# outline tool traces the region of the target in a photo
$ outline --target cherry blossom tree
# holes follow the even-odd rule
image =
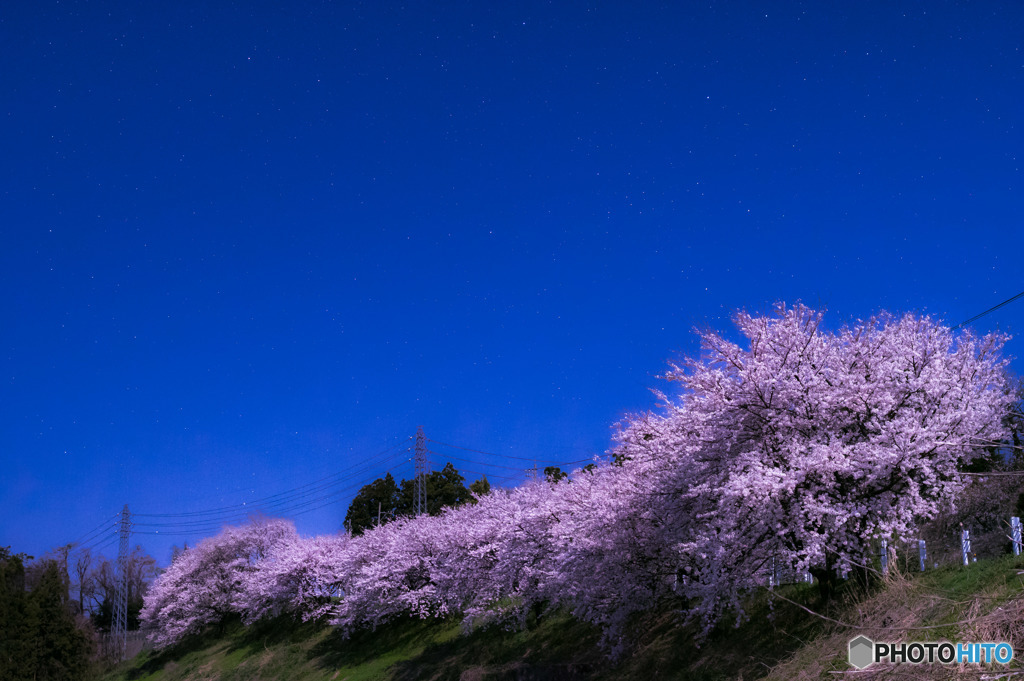
[[[541,480],[529,482],[512,490],[493,490],[474,505],[451,512],[444,517],[457,540],[450,546],[446,591],[453,594],[450,601],[460,603],[466,629],[497,624],[509,627],[523,627],[530,612],[539,613],[546,604],[552,604],[551,585],[560,567],[555,561],[556,551],[554,527],[559,523],[562,505],[560,488],[565,486]]]
[[[556,606],[603,628],[611,651],[620,650],[630,617],[670,597],[683,597],[708,628],[729,610],[742,617],[743,594],[762,583],[771,565],[814,572],[827,591],[838,571],[866,563],[870,542],[879,538],[911,538],[917,526],[954,505],[964,486],[963,468],[1005,435],[1006,413],[1013,400],[1000,353],[1005,337],[955,333],[928,317],[882,315],[828,332],[822,314],[805,307],[778,307],[771,316],[736,315],[739,343],[711,331],[700,333],[702,355],[671,366],[665,377],[679,390],[674,394],[659,393],[660,410],[628,417],[619,427],[612,465],[592,466],[507,490],[494,489],[467,505],[371,527],[360,536],[300,538],[286,521],[266,521],[225,531],[180,555],[151,588],[143,617],[158,628],[156,643],[163,646],[235,612],[247,622],[284,613],[307,619],[323,618],[347,631],[377,625],[397,617],[462,617],[467,628],[495,623],[523,627],[529,613]]]
[[[570,484],[561,483],[554,486],[555,497],[552,501],[558,522],[550,525],[552,552],[550,574],[542,585],[544,598],[553,606],[565,608],[579,619],[598,625],[604,631],[604,642],[614,655],[621,651],[630,615],[653,608],[660,599],[670,595],[674,574],[683,559],[678,549],[679,538],[675,531],[680,522],[670,499],[670,485],[663,470],[658,470],[651,460],[635,460],[620,466],[604,466],[591,471],[576,471]]]
[[[629,466],[651,469],[651,494],[656,495],[684,583],[683,593],[696,598],[708,624],[729,607],[741,612],[740,593],[755,584],[773,559],[800,570],[810,570],[829,585],[838,570],[866,563],[869,541],[884,537],[913,537],[916,525],[933,517],[945,505],[953,504],[964,483],[959,469],[982,452],[979,444],[1003,439],[1003,416],[1012,401],[1000,352],[1006,337],[994,334],[979,339],[969,330],[958,335],[927,317],[881,315],[828,333],[822,326],[822,314],[799,305],[790,309],[780,305],[773,316],[736,315],[737,327],[745,342],[742,346],[712,332],[701,333],[702,356],[671,367],[665,377],[682,388],[674,399],[661,393],[662,413],[633,416],[619,434],[618,456]]]
[[[239,583],[240,594],[236,601],[246,623],[286,613],[306,621],[313,620],[332,614],[338,600],[344,595],[343,586],[346,564],[353,551],[352,539],[345,535],[325,535],[307,539],[291,533],[272,545],[265,556],[255,564],[254,569],[244,572]]]
[[[140,618],[156,631],[151,638],[159,648],[174,643],[189,635],[200,633],[207,625],[217,623],[230,614],[244,614],[246,601],[243,591],[247,574],[255,571],[258,563],[271,553],[276,545],[294,538],[296,530],[290,521],[260,519],[243,526],[226,528],[217,536],[208,538],[182,553],[154,583],[146,597]]]

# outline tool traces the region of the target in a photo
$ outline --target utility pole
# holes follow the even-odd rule
[[[426,485],[428,473],[428,464],[426,454],[425,436],[421,425],[417,430],[415,444],[415,471],[416,475],[414,487],[414,498],[413,503],[415,516],[422,515],[427,513],[427,496]]]
[[[127,503],[121,513],[119,532],[119,545],[117,591],[113,612],[112,635],[117,656],[121,661],[127,658],[127,620],[129,551],[131,523],[131,517]]]

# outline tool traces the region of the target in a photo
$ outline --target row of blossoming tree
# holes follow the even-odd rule
[[[961,470],[987,446],[1004,438],[1003,419],[1012,401],[1001,352],[1005,336],[958,334],[927,317],[882,315],[829,332],[822,326],[822,314],[805,307],[779,307],[769,316],[736,315],[739,343],[712,331],[700,332],[701,356],[671,366],[665,376],[678,390],[659,393],[658,411],[629,416],[620,426],[610,462],[576,471],[568,481],[535,481],[515,489],[493,490],[476,503],[429,516],[402,519],[357,536],[298,537],[290,521],[274,520],[229,528],[180,555],[150,589],[143,614],[160,645],[171,644],[233,613],[250,622],[288,612],[304,619],[323,619],[347,631],[376,625],[399,616],[461,616],[467,628],[489,624],[522,625],[531,611],[557,607],[601,627],[614,648],[629,617],[669,597],[681,598],[707,628],[727,613],[742,613],[744,593],[760,583],[771,560],[809,571],[828,584],[839,574],[869,563],[871,539],[911,536],[916,526],[955,504],[966,482]]]

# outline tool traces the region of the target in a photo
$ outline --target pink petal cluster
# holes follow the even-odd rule
[[[155,644],[160,647],[174,643],[189,635],[200,633],[206,625],[220,622],[224,617],[241,611],[243,602],[250,597],[246,587],[251,584],[250,576],[265,564],[266,559],[278,545],[296,537],[292,522],[277,519],[250,523],[239,527],[228,527],[215,537],[205,539],[196,546],[185,551],[159,576],[145,597],[141,618],[155,629],[152,637]]]
[[[871,540],[882,537],[912,537],[917,526],[954,502],[965,482],[958,469],[980,452],[979,444],[1003,439],[1002,417],[1012,401],[1000,353],[1006,337],[953,333],[927,317],[883,315],[830,332],[822,327],[822,314],[805,307],[780,307],[771,316],[736,315],[741,344],[712,332],[701,333],[702,356],[671,367],[665,377],[680,389],[673,397],[660,392],[661,410],[629,417],[618,431],[613,463],[575,472],[567,482],[537,481],[512,490],[494,490],[475,504],[387,524],[358,536],[298,537],[288,522],[269,521],[227,530],[182,554],[150,589],[143,616],[155,628],[157,645],[170,644],[232,612],[250,621],[283,613],[327,621],[346,630],[376,625],[398,616],[462,617],[467,628],[495,623],[521,627],[530,611],[557,606],[602,627],[614,651],[630,616],[670,597],[681,598],[709,627],[727,611],[742,615],[743,592],[762,583],[771,564],[802,570],[845,570],[866,560]]]

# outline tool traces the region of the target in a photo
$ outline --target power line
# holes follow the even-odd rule
[[[442,454],[432,450],[427,450],[428,452],[443,459],[447,459],[471,464],[519,471],[524,470],[522,466],[510,466],[484,461],[479,461],[462,458],[448,454]],[[538,460],[541,463],[550,463],[558,467],[573,465],[579,463],[594,463],[589,459],[570,462],[546,462]]]
[[[157,518],[168,517],[214,516],[244,509],[248,510],[259,504],[274,504],[294,498],[300,498],[308,493],[329,487],[343,480],[351,478],[353,473],[358,474],[377,464],[393,460],[399,452],[395,452],[390,456],[383,456],[413,438],[409,437],[396,445],[365,459],[357,465],[343,471],[336,472],[312,482],[262,498],[246,502],[203,510],[179,513],[140,513],[132,514],[138,517]],[[333,478],[333,482],[324,482]]]
[[[250,515],[254,512],[265,512],[282,513],[294,508],[301,508],[310,503],[314,503],[322,499],[339,494],[362,483],[350,484],[332,491],[326,491],[342,483],[358,478],[365,479],[366,474],[378,470],[378,466],[383,465],[404,456],[404,452],[398,452],[390,456],[373,462],[365,462],[363,466],[357,469],[349,469],[346,475],[338,474],[338,478],[329,483],[322,484],[300,493],[294,493],[287,497],[283,497],[267,503],[249,502],[236,508],[232,515],[236,518],[240,513],[243,517]],[[392,467],[399,467],[410,460],[406,457]],[[318,495],[311,499],[307,499],[312,495]],[[204,522],[197,519],[197,523]]]
[[[330,487],[362,473],[378,464],[388,462],[403,452],[396,452],[389,456],[383,456],[396,447],[393,447],[367,458],[359,464],[343,471],[337,472],[309,483],[262,498],[237,504],[198,511],[179,513],[151,514],[134,514],[143,517],[182,517],[215,516],[242,511],[250,511],[253,506],[258,506],[262,504],[271,506],[291,501]]]
[[[85,546],[80,546],[79,551],[88,550],[93,553],[97,553],[108,546],[112,543],[117,540],[116,528],[114,528],[109,535],[99,537],[95,542]]]
[[[292,517],[308,513],[345,500],[350,492],[366,484],[370,475],[377,477],[388,474],[410,463],[412,458],[404,458],[380,473],[380,468],[411,451],[413,447],[407,446],[414,438],[408,437],[394,445],[365,459],[353,466],[302,485],[251,501],[200,510],[177,513],[133,513],[133,517],[144,521],[136,523],[134,533],[142,535],[193,536],[221,529],[226,525],[242,522],[257,514]],[[423,446],[422,453],[458,461],[490,469],[494,468],[519,472],[519,477],[494,473],[486,473],[465,469],[464,473],[508,481],[515,484],[521,484],[528,473],[523,468],[490,461],[476,461],[428,450]],[[502,458],[529,462],[535,466],[539,463],[568,467],[577,464],[592,463],[592,458],[566,462],[498,454],[423,438],[421,442],[429,441],[439,446],[483,455],[493,459]],[[109,519],[85,536],[90,538],[90,544],[106,548],[118,535]]]
[[[76,539],[69,543],[73,544],[77,544],[83,541],[88,536],[93,534],[98,530],[109,525],[110,522],[119,515],[115,513],[109,515],[96,526]]]
[[[103,541],[93,546],[87,548],[95,555],[102,555],[102,551],[114,544],[119,538],[118,534],[113,533]]]
[[[475,461],[450,455],[443,455],[432,450],[427,450],[428,453],[433,454],[443,460],[451,460],[478,465],[518,471],[524,470],[521,466],[515,467],[492,463],[484,461]]]
[[[338,502],[342,499],[336,499],[326,503],[291,514],[294,516],[302,515],[319,509]],[[399,468],[403,465],[410,462],[407,460],[392,468],[385,471],[385,475]]]
[[[313,498],[296,505],[274,508],[262,508],[244,512],[239,512],[233,515],[207,519],[176,522],[156,523],[139,523],[139,527],[150,528],[155,533],[163,534],[176,531],[189,532],[200,532],[208,530],[214,530],[227,525],[243,522],[255,516],[263,515],[270,516],[293,516],[311,509],[338,502],[346,497],[349,492],[363,486],[361,481],[328,494]]]
[[[237,513],[231,516],[201,520],[185,520],[178,522],[140,523],[135,526],[150,528],[167,528],[136,531],[136,534],[167,536],[190,536],[220,529],[225,525],[246,520],[255,513],[269,510],[276,514],[294,517],[340,502],[347,498],[347,493],[364,485],[366,481],[365,477],[359,481],[318,497],[304,501],[298,504],[271,509],[254,509],[250,511]],[[384,471],[385,475],[409,463],[411,459],[406,459]]]
[[[483,473],[478,471],[466,469],[463,469],[459,472],[463,472],[482,477],[490,479],[493,478],[497,478],[506,480],[517,483],[521,483],[526,480],[523,478],[517,478],[505,475],[490,473]]]
[[[273,517],[277,516],[282,517],[296,515],[300,512],[327,500],[328,504],[337,502],[344,498],[350,492],[360,487],[366,482],[365,478],[352,484],[294,503],[275,506],[255,506],[228,514],[200,519],[170,520],[163,522],[137,523],[140,528],[151,528],[159,532],[189,528],[192,531],[201,531],[205,529],[216,529],[225,525],[241,522],[253,517],[263,515]],[[407,461],[403,461],[400,465],[404,465]]]
[[[400,452],[381,458],[389,449],[370,458],[378,458],[377,462],[368,461],[362,466],[349,469],[293,489],[250,502],[203,511],[169,514],[133,514],[153,520],[136,524],[141,529],[136,533],[168,536],[181,535],[192,535],[221,528],[225,525],[246,520],[256,513],[296,516],[311,512],[343,500],[347,492],[363,485],[366,479],[338,488],[338,484],[366,473],[377,465],[394,459]],[[487,468],[497,468],[525,473],[524,469],[485,461],[473,461],[426,450],[436,456],[481,465]],[[519,483],[523,481],[523,477],[480,472],[464,469],[467,473]],[[400,468],[412,459],[405,459],[385,471],[385,475]],[[565,465],[590,462],[586,459],[573,462],[550,462]]]
[[[99,525],[70,543],[78,549],[86,548],[105,536],[107,532],[115,531],[117,514],[114,514],[105,520]]]
[[[577,463],[592,462],[592,459],[586,459],[578,461],[566,462],[561,462],[553,460],[548,460],[536,457],[521,457],[503,454],[498,454],[491,452],[454,445],[427,438],[427,441],[439,445],[461,450],[500,458],[526,461],[530,462],[547,463],[559,465],[569,465]]]
[[[955,330],[975,321],[996,310],[1024,296],[1024,290],[1022,292],[1002,302],[987,310],[968,319],[953,327],[951,330]]]
[[[111,538],[117,536],[117,525],[113,523],[106,530],[89,541],[78,545],[77,550],[91,549],[100,544],[103,544]]]

